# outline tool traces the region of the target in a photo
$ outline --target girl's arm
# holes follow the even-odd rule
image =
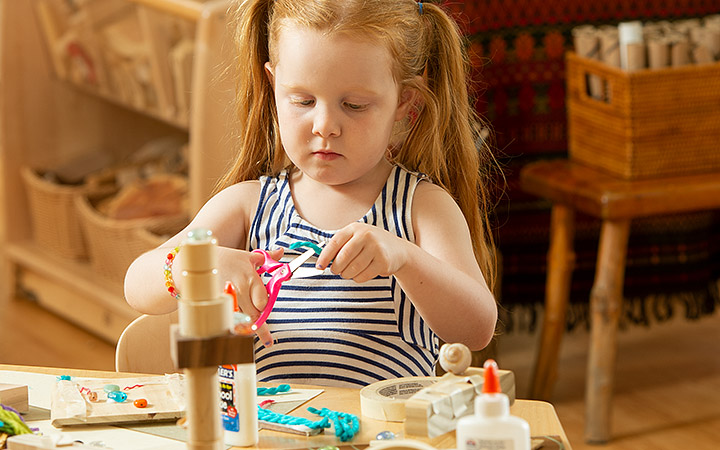
[[[461,210],[446,191],[431,183],[420,183],[414,196],[412,215],[417,245],[409,247],[407,260],[395,275],[401,286],[431,328],[443,341],[464,343],[472,350],[479,350],[488,345],[494,334],[497,320],[497,305],[475,258],[469,230]]]
[[[402,288],[433,331],[445,342],[463,343],[473,350],[482,349],[489,343],[494,333],[497,316],[496,304],[474,256],[470,235],[465,219],[457,205],[446,191],[429,183],[419,183],[412,204],[412,218],[416,241],[412,243],[373,226],[359,223],[352,224],[340,230],[326,246],[318,260],[318,266],[324,267],[332,260],[331,271],[362,283],[378,275],[385,276],[394,275]]]
[[[250,292],[250,297],[263,306],[267,296],[262,282],[253,268],[262,262],[262,256],[245,251],[247,233],[255,210],[259,195],[259,182],[244,182],[229,187],[217,194],[206,203],[187,227],[157,248],[147,252],[137,258],[128,269],[124,284],[126,301],[137,311],[149,314],[162,314],[171,312],[177,308],[177,300],[170,295],[165,284],[164,269],[167,254],[186,238],[188,231],[200,228],[211,230],[218,243],[218,269],[220,282],[231,281],[237,286],[239,294]],[[172,265],[172,272],[175,285],[181,296],[183,291],[183,252],[179,251]],[[242,302],[247,305],[247,299],[237,299]]]

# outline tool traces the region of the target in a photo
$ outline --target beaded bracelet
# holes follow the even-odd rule
[[[167,254],[164,269],[165,286],[166,286],[168,291],[171,296],[178,300],[180,299],[180,295],[175,286],[174,281],[172,275],[172,266],[175,258],[179,251],[180,247],[176,246],[172,251]]]

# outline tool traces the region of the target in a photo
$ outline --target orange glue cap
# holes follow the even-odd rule
[[[498,375],[498,366],[496,362],[492,359],[487,359],[483,365],[484,369],[484,381],[482,389],[482,393],[487,394],[502,393]]]

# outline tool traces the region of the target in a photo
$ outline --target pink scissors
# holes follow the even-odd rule
[[[257,274],[269,273],[272,275],[270,280],[266,283],[266,289],[268,296],[268,301],[264,310],[251,328],[253,331],[258,329],[267,319],[274,305],[283,282],[288,281],[291,277],[304,278],[319,275],[325,271],[313,268],[302,268],[303,264],[316,254],[315,248],[311,248],[306,251],[288,263],[283,263],[273,260],[266,251],[259,249],[253,250],[254,253],[259,253],[263,255],[265,259],[263,264],[257,270]],[[324,243],[320,243],[320,248]]]

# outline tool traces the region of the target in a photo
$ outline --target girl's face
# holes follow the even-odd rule
[[[287,26],[281,31],[277,45],[277,64],[274,68],[266,64],[268,75],[274,87],[281,139],[288,157],[303,173],[324,184],[337,186],[362,180],[376,170],[387,170],[385,156],[394,123],[406,115],[412,96],[409,90],[402,94],[391,73],[391,56],[385,47],[375,43],[355,40],[343,35],[327,36],[320,32],[297,26]]]

